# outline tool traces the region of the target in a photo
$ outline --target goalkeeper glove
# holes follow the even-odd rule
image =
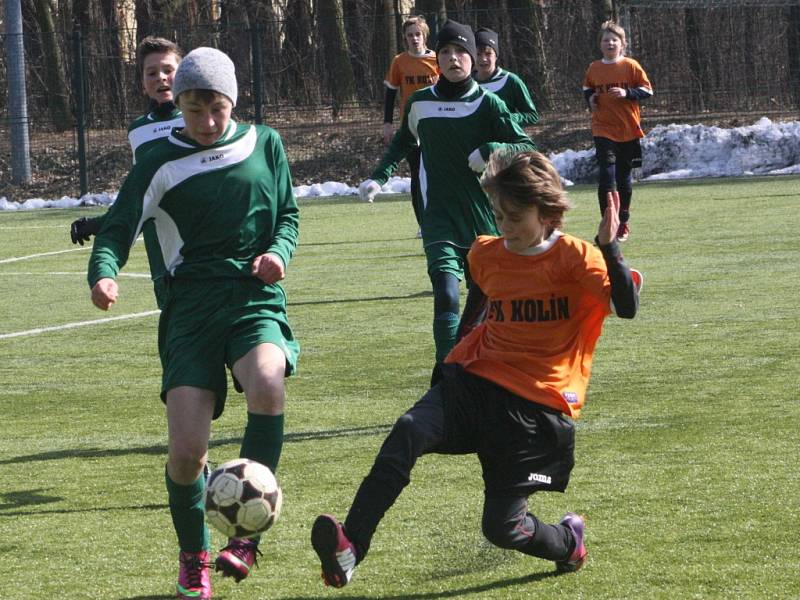
[[[360,197],[364,202],[372,203],[376,195],[380,192],[381,188],[380,184],[370,179],[366,179],[358,187]]]
[[[71,223],[70,231],[71,240],[73,244],[79,244],[83,246],[85,242],[89,241],[92,235],[96,235],[100,228],[100,221],[97,219],[90,219],[86,217],[82,217]]]
[[[477,173],[482,173],[486,167],[486,163],[483,158],[479,148],[474,150],[468,157],[468,161],[470,169]]]

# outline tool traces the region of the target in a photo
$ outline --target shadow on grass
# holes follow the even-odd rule
[[[168,447],[164,444],[157,445],[107,449],[93,448],[52,451],[14,457],[0,460],[0,465],[23,464],[31,462],[57,460],[76,458],[102,458],[115,457],[139,454],[144,455],[166,455]],[[364,435],[368,436],[388,433],[392,425],[379,425],[375,426],[342,428],[327,430],[304,432],[292,432],[285,434],[284,443],[296,443],[305,441]],[[212,448],[242,442],[239,436],[210,440],[209,447]],[[9,494],[2,494],[2,498]]]
[[[381,600],[432,600],[448,598],[459,598],[531,583],[562,575],[556,571],[549,572],[535,573],[524,576],[491,582],[483,584],[459,588],[440,592],[436,592],[401,594],[389,596],[380,595]],[[335,600],[373,600],[379,596],[360,595],[337,595]],[[279,600],[319,600],[321,594],[317,593],[309,596],[281,596]]]
[[[152,503],[135,506],[102,506],[74,509],[65,508],[36,510],[8,510],[6,505],[0,505],[0,518],[11,517],[54,514],[59,515],[90,513],[97,513],[117,511],[145,510],[150,511],[159,511],[169,509],[169,504],[158,504]],[[60,502],[65,498],[53,497],[49,502]],[[17,508],[22,508],[31,505],[22,503],[14,506]]]
[[[353,298],[326,300],[313,300],[297,302],[289,302],[288,307],[307,306],[312,306],[334,304],[343,304],[380,301],[388,301],[410,299],[429,297],[433,295],[432,289],[399,296],[377,296],[361,298]]]

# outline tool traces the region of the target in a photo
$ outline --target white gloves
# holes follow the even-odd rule
[[[381,190],[381,185],[371,179],[367,179],[360,183],[358,190],[360,197],[364,202],[372,203],[375,197]]]
[[[482,173],[486,167],[486,163],[481,155],[479,147],[477,148],[468,156],[468,162],[470,169],[477,173]]]

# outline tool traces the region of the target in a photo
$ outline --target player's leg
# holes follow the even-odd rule
[[[276,474],[284,440],[285,377],[293,371],[298,349],[287,323],[281,302],[261,285],[245,285],[240,295],[242,300],[238,305],[234,302],[229,310],[230,327],[235,334],[230,334],[226,356],[235,380],[241,384],[247,403],[247,418],[240,450],[240,458],[247,458],[265,465]],[[216,570],[239,581],[248,576],[256,563],[260,538],[240,539],[230,538],[215,560]],[[270,313],[275,318],[263,316]],[[289,353],[295,358],[290,362]]]
[[[615,178],[616,185],[620,198],[620,209],[619,214],[620,224],[617,236],[619,241],[626,241],[630,231],[629,225],[632,194],[632,187],[633,179],[632,174],[633,168],[641,165],[641,148],[640,143],[638,139],[632,141],[618,144],[618,157]]]
[[[211,598],[211,587],[208,568],[210,562],[208,529],[205,523],[204,503],[205,483],[203,472],[206,457],[212,417],[217,397],[212,391],[188,386],[177,386],[166,392],[168,432],[168,459],[165,476],[171,516],[180,547],[177,592],[179,598]]]
[[[366,556],[374,534],[385,513],[394,503],[410,480],[410,474],[419,456],[435,450],[443,440],[445,414],[442,385],[433,388],[409,410],[397,420],[382,446],[370,471],[360,485],[344,523],[339,523],[332,515],[319,515],[312,529],[312,544],[321,561],[323,577],[327,585],[342,587],[350,581],[354,569]]]
[[[574,461],[574,424],[570,419],[525,399],[520,398],[492,383],[482,380],[483,395],[487,400],[482,406],[480,418],[484,425],[478,454],[481,462],[486,489],[482,525],[483,533],[490,542],[502,548],[510,549],[555,562],[560,570],[577,570],[585,561],[586,552],[583,543],[583,522],[576,516],[565,517],[560,524],[546,524],[528,511],[528,495],[538,491],[562,491],[566,488]],[[568,563],[576,568],[566,569]]]
[[[570,531],[563,524],[553,525],[544,523],[528,511],[528,502],[526,496],[487,496],[484,503],[482,521],[482,532],[489,542],[501,548],[515,550],[533,556],[553,561],[561,561],[570,555],[576,543]]]
[[[204,513],[205,478],[201,472],[206,461],[211,422],[223,411],[227,389],[225,375],[224,352],[219,343],[222,334],[215,316],[225,302],[225,294],[202,283],[170,281],[168,298],[159,322],[159,350],[163,370],[161,395],[166,405],[169,436],[168,459],[165,477],[171,515],[181,550],[178,595],[183,598],[209,598],[212,593],[208,575],[209,536]]]
[[[434,244],[425,247],[429,276],[432,283],[434,302],[433,333],[436,352],[435,357],[436,363],[441,363],[455,344],[460,320],[460,281],[464,278],[465,270],[465,256],[466,252],[449,244]]]
[[[607,204],[607,192],[616,190],[616,170],[617,166],[616,145],[612,140],[600,137],[595,137],[594,139],[598,172],[598,186],[597,190],[598,200],[601,216],[604,215]]]

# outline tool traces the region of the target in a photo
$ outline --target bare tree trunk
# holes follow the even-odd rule
[[[100,3],[103,19],[102,29],[106,30],[101,33],[105,38],[104,43],[106,58],[104,65],[109,67],[107,72],[104,68],[103,77],[111,79],[105,88],[108,92],[107,102],[104,107],[107,113],[128,115],[127,96],[125,92],[125,82],[122,61],[122,47],[120,41],[120,33],[118,23],[117,4],[116,0],[102,0]]]
[[[788,56],[789,85],[796,109],[800,108],[800,6],[794,6],[789,8],[789,21],[787,46]]]
[[[48,99],[48,106],[53,124],[59,132],[73,127],[72,119],[69,110],[67,85],[63,74],[61,52],[56,37],[52,9],[48,0],[34,0],[35,17],[40,31]]]
[[[593,4],[592,7],[598,27],[603,22],[607,20],[613,20],[617,21],[619,19],[614,0],[593,0]]]
[[[536,95],[536,106],[541,110],[548,110],[552,108],[554,92],[551,73],[547,55],[547,15],[543,5],[545,0],[527,0],[530,29],[533,40],[533,50],[531,60],[533,66],[531,70],[530,85]]]
[[[385,20],[385,29],[387,53],[387,58],[390,59],[398,52],[397,19],[397,13],[394,0],[383,0],[383,17]]]
[[[706,79],[706,69],[703,62],[703,57],[699,19],[695,9],[684,9],[686,45],[688,50],[689,73],[692,84],[691,109],[705,111],[708,105],[704,83]]]
[[[282,87],[284,94],[295,102],[303,104],[315,104],[320,102],[320,88],[317,81],[312,78],[310,71],[303,66],[313,63],[314,50],[312,45],[313,27],[311,6],[309,0],[289,0],[286,7],[285,32],[282,51],[283,60],[282,64],[287,65],[285,82]]]
[[[355,81],[352,66],[349,59],[348,42],[345,33],[341,0],[318,0],[317,5],[318,17],[317,21],[319,29],[322,55],[325,66],[327,87],[331,96],[334,117],[338,117],[339,108],[345,103],[354,100],[356,96]]]

